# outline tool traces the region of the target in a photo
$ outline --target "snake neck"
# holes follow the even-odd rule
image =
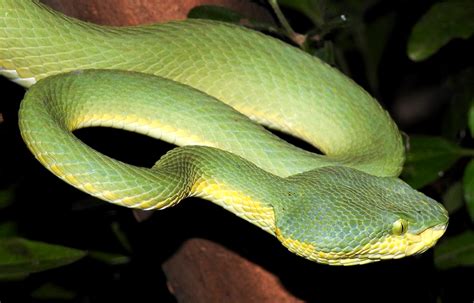
[[[152,169],[159,171],[180,171],[180,175],[190,178],[189,196],[199,197],[213,202],[218,205],[270,233],[275,235],[275,222],[274,203],[279,203],[283,192],[287,185],[284,179],[261,170],[252,163],[234,154],[214,148],[201,146],[185,146],[171,151],[161,158]]]

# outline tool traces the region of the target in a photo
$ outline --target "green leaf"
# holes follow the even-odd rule
[[[89,253],[89,257],[105,263],[111,265],[119,265],[126,264],[130,262],[130,257],[120,254],[103,252],[99,251],[90,251]]]
[[[55,284],[50,283],[46,283],[35,290],[31,295],[34,299],[43,300],[73,300],[76,295],[76,293],[72,291],[66,289],[62,287]]]
[[[126,234],[122,229],[119,223],[117,222],[112,222],[111,225],[111,229],[113,233],[117,239],[124,249],[128,251],[128,252],[132,252],[132,247],[130,242]]]
[[[242,15],[234,11],[224,7],[211,5],[200,5],[202,6],[197,6],[191,9],[188,14],[188,18],[201,19],[206,19],[222,21],[232,23],[239,23],[240,20],[244,18]]]
[[[414,61],[422,61],[438,51],[443,46],[453,39],[458,38],[468,39],[474,32],[474,1],[447,1],[445,2],[439,2],[433,5],[428,11],[418,22],[414,27],[408,41],[407,52],[409,57]]]
[[[445,207],[449,214],[453,214],[454,213],[458,210],[463,207],[464,203],[463,194],[463,187],[461,182],[456,182],[447,190],[443,196],[443,203]]]
[[[402,178],[414,188],[419,188],[430,183],[443,175],[445,171],[451,167],[462,155],[463,153],[461,148],[455,144],[440,137],[420,136],[411,136],[409,142],[409,146],[407,152],[407,157],[403,172],[402,173]]]
[[[464,194],[464,198],[466,202],[467,209],[471,219],[474,223],[474,160],[471,160],[468,164],[464,172],[463,182]]]
[[[461,266],[474,266],[474,232],[468,231],[457,236],[446,239],[436,246],[434,250],[434,261],[437,268],[442,269],[447,269],[456,267]]]
[[[62,266],[73,262],[85,256],[86,252],[79,250],[56,245],[33,241],[21,238],[0,238],[0,279],[8,279],[13,276],[27,276],[28,274]]]

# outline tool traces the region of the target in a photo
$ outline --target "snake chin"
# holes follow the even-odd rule
[[[438,240],[445,232],[447,228],[447,224],[440,224],[430,228],[429,228],[418,234],[412,234],[408,233],[405,235],[409,244],[406,248],[405,253],[406,256],[423,253],[428,249],[435,245]]]
[[[283,237],[280,231],[277,229],[276,235],[287,248],[294,253],[316,262],[331,265],[341,265],[345,266],[356,265],[360,265],[388,259],[397,259],[412,255],[420,254],[435,245],[438,239],[443,235],[447,228],[447,224],[440,224],[427,229],[418,234],[407,233],[403,235],[391,235],[386,237],[382,240],[377,242],[367,244],[362,247],[351,252],[328,252],[318,251],[313,245],[288,238]]]

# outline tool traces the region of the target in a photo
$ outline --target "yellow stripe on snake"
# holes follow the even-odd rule
[[[25,142],[39,161],[64,181],[92,195],[116,204],[141,209],[161,209],[174,205],[186,197],[195,196],[210,200],[277,237],[289,250],[310,260],[335,265],[363,264],[384,259],[398,258],[423,252],[435,244],[445,231],[448,221],[447,213],[441,205],[398,179],[404,160],[404,149],[399,131],[389,116],[370,95],[340,72],[302,51],[275,39],[242,27],[211,21],[193,20],[146,26],[118,28],[94,25],[64,16],[33,0],[0,0],[0,73],[29,89],[20,109],[20,129]],[[179,146],[167,153],[151,169],[132,166],[107,157],[92,149],[73,136],[72,130],[89,126],[107,126],[136,132],[173,143]],[[317,147],[325,155],[317,155],[293,146],[273,135],[259,124],[299,137]]]

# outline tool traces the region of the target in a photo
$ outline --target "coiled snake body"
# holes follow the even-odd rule
[[[20,109],[20,127],[23,138],[38,160],[47,168],[68,183],[101,199],[124,206],[145,209],[163,209],[189,196],[198,196],[216,203],[277,237],[290,251],[316,262],[339,265],[363,264],[383,259],[397,258],[422,252],[432,246],[446,230],[448,215],[440,204],[412,188],[398,178],[404,159],[402,140],[396,125],[378,103],[356,84],[335,69],[293,47],[254,31],[223,23],[199,20],[193,20],[148,26],[117,28],[94,25],[66,17],[47,8],[35,0],[0,0],[0,73],[29,89]],[[72,135],[71,130],[89,126],[108,126],[133,131],[180,145],[162,157],[152,169],[136,167],[108,158],[87,146]],[[293,146],[276,137],[255,122],[296,136],[318,147],[325,155],[316,155]]]

